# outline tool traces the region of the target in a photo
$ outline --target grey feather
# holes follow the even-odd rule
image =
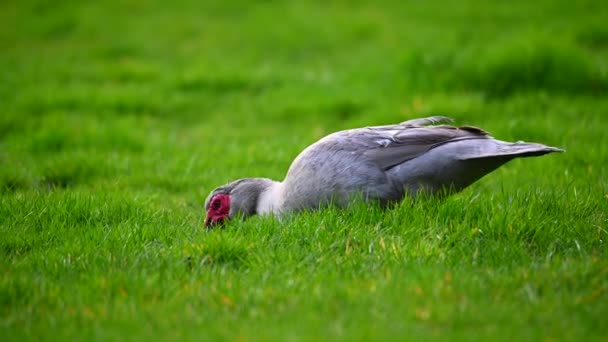
[[[535,143],[510,143],[495,139],[482,129],[468,126],[458,127],[446,125],[428,126],[451,121],[448,117],[435,116],[406,121],[399,124],[369,127],[340,131],[327,136],[302,151],[292,163],[283,182],[277,182],[267,179],[243,179],[215,189],[207,199],[205,207],[216,192],[229,193],[237,211],[245,216],[261,213],[278,214],[322,207],[330,203],[344,206],[355,197],[386,203],[400,200],[406,195],[415,195],[422,191],[433,194],[460,191],[480,178],[514,158],[541,155],[564,150]]]
[[[403,122],[399,125],[410,126],[419,126],[434,125],[440,123],[449,123],[454,121],[452,118],[443,116],[433,116],[431,117],[414,119]]]

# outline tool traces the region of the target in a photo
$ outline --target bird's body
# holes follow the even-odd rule
[[[255,214],[278,214],[319,208],[330,203],[343,207],[356,196],[364,200],[385,203],[400,201],[405,195],[416,196],[420,191],[430,194],[458,192],[493,170],[514,158],[540,155],[563,150],[541,144],[520,142],[510,143],[492,138],[487,132],[475,127],[457,127],[445,125],[427,126],[452,120],[443,116],[411,120],[394,125],[361,128],[341,131],[328,135],[301,152],[292,163],[284,180],[279,182],[263,178],[248,178],[235,181],[213,190],[206,201],[207,216],[206,225],[216,223],[237,215],[249,216]]]

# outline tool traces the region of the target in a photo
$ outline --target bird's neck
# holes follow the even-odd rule
[[[282,183],[280,182],[273,181],[266,189],[261,191],[258,198],[256,210],[257,214],[262,215],[272,214],[277,215],[281,212],[282,196]]]

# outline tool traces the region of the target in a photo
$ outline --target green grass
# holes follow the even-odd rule
[[[373,1],[151,2],[133,0],[96,2],[1,1],[0,68],[0,336],[7,340],[211,340],[383,340],[606,340],[608,309],[608,63],[608,7],[601,1],[484,2],[480,1]],[[511,162],[458,195],[442,200],[408,200],[389,210],[357,204],[345,211],[330,209],[280,219],[261,217],[231,222],[222,230],[206,231],[202,225],[204,199],[210,190],[237,177],[260,176],[282,179],[292,159],[309,144],[328,133],[345,128],[392,123],[429,115],[453,115],[459,124],[479,125],[500,139],[536,141],[565,148],[567,153]]]

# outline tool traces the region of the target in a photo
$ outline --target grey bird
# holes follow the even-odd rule
[[[399,124],[360,128],[341,131],[328,135],[305,149],[293,161],[284,180],[280,182],[265,178],[248,178],[240,179],[214,189],[205,200],[206,217],[205,222],[206,227],[216,225],[236,216],[245,217],[258,214],[271,214],[276,215],[320,208],[332,203],[338,206],[345,206],[355,198],[387,204],[402,200],[406,196],[415,196],[421,192],[432,195],[446,195],[458,192],[492,171],[514,158],[536,156],[564,150],[536,143],[517,142],[513,143],[497,140],[480,128],[468,126],[458,127],[438,124],[454,121],[449,117],[434,116],[406,121]]]

